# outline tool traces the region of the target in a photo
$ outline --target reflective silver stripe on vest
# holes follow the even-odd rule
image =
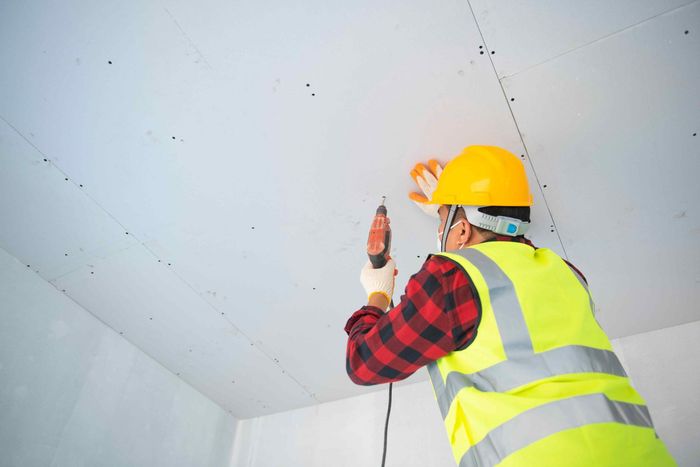
[[[590,293],[590,291],[586,282],[580,274],[572,267],[567,262],[567,265],[571,271],[585,290],[588,295],[591,310],[595,318],[596,311],[594,302]]]
[[[615,354],[611,351],[582,346],[566,346],[528,356],[500,362],[479,372],[468,374],[452,371],[447,376],[444,383],[436,363],[431,363],[428,369],[436,394],[441,413],[445,419],[451,404],[458,392],[467,387],[473,387],[484,392],[505,392],[534,381],[559,375],[582,373],[602,373],[616,376],[627,377],[626,373]]]
[[[613,422],[649,428],[653,426],[649,412],[645,406],[610,400],[602,394],[591,394],[563,399],[539,406],[521,413],[503,424],[490,431],[486,437],[467,450],[460,461],[459,467],[475,467],[492,466],[502,461],[509,455],[541,439],[562,431],[590,424]]]
[[[467,387],[472,387],[485,392],[504,392],[537,380],[559,375],[581,373],[601,373],[618,376],[627,377],[626,373],[615,354],[611,351],[582,346],[566,346],[535,354],[533,350],[530,335],[512,282],[492,259],[476,249],[468,249],[452,252],[462,256],[475,266],[481,273],[489,290],[492,307],[507,358],[508,359],[476,373],[466,374],[454,371],[448,374],[445,382],[436,363],[431,363],[428,368],[443,419],[447,416],[451,404],[458,392]],[[581,284],[588,294],[587,285],[574,269],[570,268]],[[593,307],[592,298],[588,295]]]
[[[489,290],[491,304],[501,338],[505,354],[508,359],[523,355],[532,354],[533,350],[530,335],[512,282],[494,261],[478,250],[472,248],[450,252],[464,257],[477,268],[482,275]]]
[[[440,371],[436,362],[431,362],[427,367],[437,400],[443,419],[445,419],[449,410],[450,405],[456,393],[447,390],[443,381]]]

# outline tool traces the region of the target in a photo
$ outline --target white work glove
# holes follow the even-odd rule
[[[389,259],[383,268],[378,269],[374,269],[370,261],[367,261],[361,272],[360,279],[369,299],[374,293],[379,293],[385,296],[389,302],[391,302],[395,284],[396,266],[393,259]]]
[[[437,187],[438,180],[443,170],[441,165],[435,159],[431,159],[428,163],[428,167],[419,162],[410,173],[411,176],[423,193],[423,195],[415,192],[409,193],[409,198],[424,212],[432,217],[439,218],[438,210],[440,206],[438,205],[427,204],[432,197],[433,193]]]

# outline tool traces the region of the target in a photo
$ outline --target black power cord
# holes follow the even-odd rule
[[[384,467],[385,463],[387,447],[387,442],[388,428],[389,418],[391,410],[392,398],[392,393],[393,383],[390,383],[389,388],[389,395],[387,412],[384,430],[384,437],[383,448],[382,461],[381,466]]]
[[[384,432],[383,451],[382,458],[381,467],[385,467],[386,454],[387,450],[388,427],[391,410],[392,400],[392,395],[393,383],[390,383],[389,388],[389,395],[387,411],[386,419],[385,423]],[[390,308],[393,309],[394,307],[394,303],[392,299],[390,303]]]

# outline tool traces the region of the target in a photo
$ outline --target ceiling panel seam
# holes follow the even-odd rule
[[[45,154],[35,145],[27,138],[13,125],[7,120],[4,116],[0,115],[0,119],[4,122],[26,142],[45,158],[49,157]]]
[[[66,270],[66,272],[55,275],[51,274],[49,278],[44,278],[48,283],[53,283],[70,275],[75,273],[85,266],[79,266],[77,267]],[[138,243],[131,244],[125,247],[111,252],[107,254],[97,255],[102,260],[106,260],[125,252],[137,246],[142,246],[142,244],[137,242]],[[86,250],[87,253],[91,253],[91,250]],[[40,272],[37,268],[35,271],[38,273]],[[87,264],[87,266],[91,266],[91,264]]]
[[[113,215],[84,190],[81,185],[78,187],[73,179],[34,144],[18,129],[7,120],[4,116],[0,115],[0,119],[4,122],[16,133],[33,148],[57,170],[66,178],[67,178],[96,206],[110,217],[125,233],[134,237],[138,245],[142,247],[157,260],[161,259],[143,242],[142,242],[135,236]],[[282,370],[282,373],[297,384],[309,397],[316,401],[319,401],[314,394],[285,368],[280,364],[279,360],[271,356],[260,346],[256,346],[253,340],[227,317],[223,317],[225,321],[232,326],[235,331],[240,334],[254,347],[275,365]],[[173,269],[169,268],[170,272],[183,284],[187,286],[201,300],[218,314],[222,313],[188,282],[183,277],[176,273]],[[119,332],[94,313],[71,298],[71,300],[111,329],[116,332]],[[60,291],[57,284],[39,275],[45,281],[53,286],[56,290]],[[137,348],[157,361],[157,359],[137,346]],[[132,245],[116,253],[130,249],[134,246]],[[70,297],[68,294],[62,294]]]
[[[654,333],[661,331],[693,324],[694,323],[700,323],[700,319],[694,317],[673,324],[661,327],[633,333],[629,334],[621,334],[616,336],[613,340],[623,341],[628,338]]]
[[[679,322],[679,323],[648,330],[640,332],[636,332],[632,334],[620,335],[614,339],[621,341],[631,337],[640,336],[640,335],[649,334],[680,327],[690,325],[696,323],[700,323],[700,319],[694,318],[687,320]]]
[[[11,128],[25,141],[47,160],[45,161],[49,163],[56,169],[75,186],[92,202],[100,209],[108,215],[113,221],[117,223],[120,227],[128,236],[129,230],[108,211],[103,207],[84,189],[82,184],[77,184],[72,177],[58,166],[55,162],[50,159],[48,155],[43,152],[27,138],[25,137],[23,133],[2,116],[0,114],[0,118]],[[138,240],[135,236],[136,240]]]
[[[179,274],[175,270],[171,269],[171,273],[175,275],[179,280],[189,288],[214,311],[223,315],[225,320],[253,346],[273,363],[282,370],[283,374],[292,380],[308,394],[314,400],[318,401],[313,393],[311,392],[287,370],[281,365],[278,359],[271,356],[260,346],[255,346],[254,341],[240,328],[236,325],[213,304],[208,301],[199,291]],[[157,258],[156,254],[145,244],[141,244],[145,249],[155,257]]]
[[[684,4],[664,11],[642,20],[638,22],[615,31],[596,39],[581,45],[572,48],[535,64],[526,67],[513,73],[499,77],[499,80],[504,80],[515,76],[524,72],[540,66],[570,53],[608,39],[614,36],[622,33],[630,29],[640,26],[661,16],[670,14],[680,9],[685,8],[699,1],[699,0],[694,0]]]
[[[503,95],[505,102],[514,124],[520,140],[525,152],[536,181],[552,223],[565,258],[569,259],[564,245],[555,219],[553,215],[546,197],[527,147],[509,101],[508,96],[499,77],[491,55],[492,55],[484,36],[470,1],[466,0],[478,31],[487,53],[493,71]]]
[[[180,25],[176,19],[168,9],[164,8],[166,12],[170,17],[182,35],[191,47],[196,51],[199,56],[209,69],[213,70],[212,66],[209,63],[206,58],[189,36]]]

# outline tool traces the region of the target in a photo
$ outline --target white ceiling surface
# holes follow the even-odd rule
[[[512,75],[575,49],[606,38],[627,28],[676,8],[694,2],[687,0],[546,0],[470,0],[473,12],[491,50],[495,52],[493,59],[500,77]]]
[[[543,47],[530,57],[515,47],[526,39],[501,36],[509,19],[495,11],[489,15],[495,42],[504,44],[495,55],[479,53],[481,44],[489,50],[492,33],[484,27],[485,45],[467,3],[422,1],[345,3],[305,2],[303,10],[284,1],[263,6],[222,1],[142,3],[135,0],[111,4],[28,2],[0,5],[0,211],[0,245],[70,297],[216,402],[243,418],[350,396],[370,389],[354,386],[344,373],[345,319],[364,299],[358,279],[369,222],[381,195],[386,195],[394,229],[394,253],[400,269],[399,291],[434,244],[435,225],[405,199],[412,183],[407,173],[415,162],[436,154],[445,162],[467,144],[490,142],[526,155],[490,59],[517,61],[524,69],[559,51]],[[581,212],[561,208],[569,202],[611,226],[620,217],[620,207],[604,195],[617,191],[615,171],[638,160],[641,143],[657,137],[666,146],[697,153],[697,141],[666,140],[687,133],[670,124],[697,125],[697,105],[676,99],[694,95],[690,90],[635,96],[677,112],[645,122],[644,132],[628,133],[643,120],[622,126],[588,113],[586,135],[557,112],[574,112],[575,100],[528,79],[575,82],[570,66],[582,80],[595,78],[596,67],[637,67],[654,57],[691,74],[667,73],[666,80],[697,81],[697,63],[691,63],[699,28],[666,47],[669,31],[682,28],[695,6],[650,21],[599,43],[595,53],[585,48],[547,63],[505,81],[533,163],[524,157],[536,197],[534,243],[564,253],[558,237],[594,285],[604,322],[618,336],[690,320],[689,312],[679,305],[640,319],[638,302],[680,304],[697,298],[697,228],[696,187],[662,179],[658,197],[647,192],[625,219],[630,245],[659,254],[644,264],[663,264],[667,256],[682,253],[656,290],[641,260],[625,262],[637,253],[612,226],[604,236],[580,230]],[[604,93],[595,99],[580,96],[591,112],[624,111],[627,118],[644,116],[608,94],[652,87],[663,77],[646,72],[585,86],[585,93]],[[582,20],[575,38],[584,44],[644,19],[610,8],[600,14],[620,17],[601,25]],[[654,200],[673,199],[670,226],[651,225],[641,212]],[[634,168],[644,183],[625,178],[633,194],[650,186],[654,160],[648,152],[643,166]],[[531,167],[546,174],[546,197],[555,217],[552,221]],[[673,157],[681,176],[688,177],[699,159]],[[586,171],[604,170],[605,184],[592,194]],[[647,17],[675,6],[675,2],[644,2]],[[567,23],[565,12],[552,3],[548,23]],[[601,159],[575,159],[593,149]],[[527,36],[548,35],[546,29],[530,28]],[[483,13],[483,2],[474,2],[477,16]],[[671,222],[672,215],[685,210],[685,217]],[[553,103],[544,109],[537,97]],[[644,227],[646,237],[631,235]],[[510,1],[511,10],[525,7]]]
[[[700,184],[696,183],[700,168],[700,139],[692,135],[700,130],[700,1],[613,36],[502,81],[508,95],[516,98],[511,106],[542,185],[547,184],[545,192],[568,256],[589,278],[602,325],[613,337],[625,336],[699,319],[697,304],[700,300]]]

